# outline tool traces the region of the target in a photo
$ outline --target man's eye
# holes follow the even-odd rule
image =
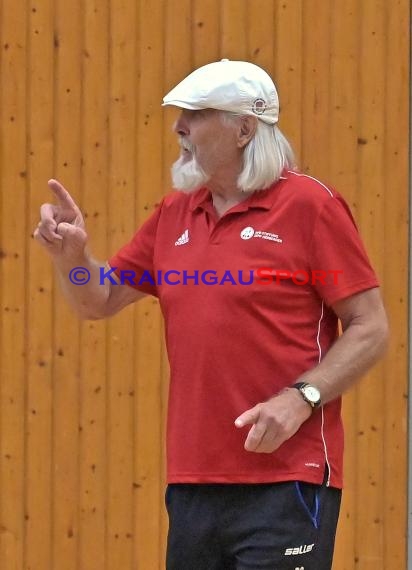
[[[211,110],[209,109],[202,109],[194,111],[196,114],[195,116],[200,118],[204,118],[210,116],[211,114]]]

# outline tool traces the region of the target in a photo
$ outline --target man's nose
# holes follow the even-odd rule
[[[181,136],[185,136],[189,134],[189,130],[187,122],[184,117],[182,112],[181,112],[178,118],[175,122],[173,128],[174,132]]]

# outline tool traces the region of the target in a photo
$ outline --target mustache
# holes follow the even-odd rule
[[[194,145],[184,136],[180,136],[178,141],[180,146],[180,147],[193,153],[194,151]]]

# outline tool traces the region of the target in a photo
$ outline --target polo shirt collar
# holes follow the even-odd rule
[[[250,209],[258,209],[271,210],[275,197],[278,184],[287,179],[287,173],[283,173],[279,180],[268,188],[267,189],[254,191],[250,196],[230,209],[230,212],[239,212],[246,211]],[[203,187],[192,194],[189,207],[192,212],[198,209],[206,210],[210,208],[211,202],[211,194],[207,187]]]

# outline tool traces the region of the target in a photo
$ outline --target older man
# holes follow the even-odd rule
[[[279,104],[275,86],[264,70],[250,63],[221,60],[194,71],[164,98],[164,105],[175,105],[182,110],[174,126],[182,152],[172,169],[174,193],[168,195],[128,244],[112,257],[105,269],[85,251],[87,235],[80,210],[58,181],[49,181],[59,204],[44,204],[35,236],[51,255],[67,296],[82,318],[106,318],[146,294],[158,296],[164,316],[171,375],[167,434],[168,462],[166,503],[170,521],[167,558],[167,570],[330,570],[341,495],[343,439],[339,397],[381,356],[387,340],[387,323],[376,279],[347,206],[334,189],[296,170],[291,147],[277,126]],[[84,266],[92,274],[88,284],[77,288],[67,277],[73,266]],[[338,338],[338,319],[344,332]]]

